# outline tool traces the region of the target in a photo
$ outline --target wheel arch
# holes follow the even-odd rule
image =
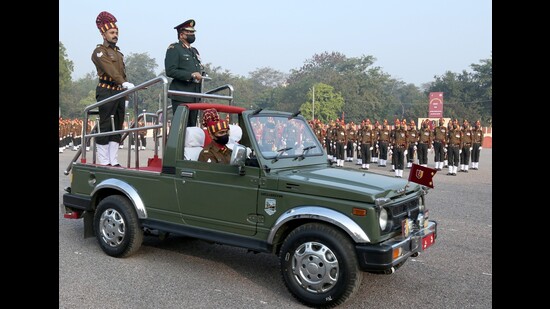
[[[270,231],[267,241],[269,244],[274,246],[274,251],[278,252],[281,241],[292,230],[298,226],[308,222],[324,222],[336,227],[343,231],[356,243],[370,243],[369,237],[359,225],[348,217],[340,212],[330,209],[318,206],[299,206],[291,209],[285,212],[279,217]]]
[[[139,219],[145,219],[148,217],[146,209],[142,199],[135,188],[127,183],[118,179],[106,179],[97,185],[91,193],[92,199],[92,204],[95,209],[100,201],[104,198],[111,195],[118,194],[126,196],[129,199],[133,206]]]

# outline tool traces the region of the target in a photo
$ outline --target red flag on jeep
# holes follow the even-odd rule
[[[418,184],[430,187],[430,188],[434,188],[432,179],[435,174],[436,174],[437,170],[432,168],[426,167],[413,163],[410,171],[408,180],[412,182],[418,183]]]

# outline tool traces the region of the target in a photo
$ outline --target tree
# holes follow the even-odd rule
[[[325,123],[337,118],[341,115],[342,109],[344,105],[344,99],[340,93],[335,92],[334,87],[321,83],[317,83],[307,92],[308,100],[300,106],[300,110],[306,119],[318,119]],[[313,110],[314,108],[315,115],[313,115]],[[313,100],[315,104],[313,107]]]
[[[65,111],[67,110],[69,103],[71,99],[68,93],[71,88],[72,80],[71,75],[74,69],[73,62],[67,59],[66,49],[65,48],[61,41],[59,41],[59,103],[58,101],[59,107],[60,115],[65,115]]]

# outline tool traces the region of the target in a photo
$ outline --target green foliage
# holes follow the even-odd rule
[[[309,120],[314,119],[318,119],[325,123],[337,118],[340,117],[344,103],[344,97],[339,93],[335,92],[334,87],[321,83],[316,83],[307,93],[308,101],[302,104],[299,109],[304,117]]]

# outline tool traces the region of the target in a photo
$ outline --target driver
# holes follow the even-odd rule
[[[227,121],[220,118],[216,110],[214,109],[206,109],[204,112],[202,125],[206,127],[212,139],[211,142],[199,153],[198,161],[207,162],[222,163],[229,164],[232,152],[232,151],[227,145],[229,138],[229,126]]]

